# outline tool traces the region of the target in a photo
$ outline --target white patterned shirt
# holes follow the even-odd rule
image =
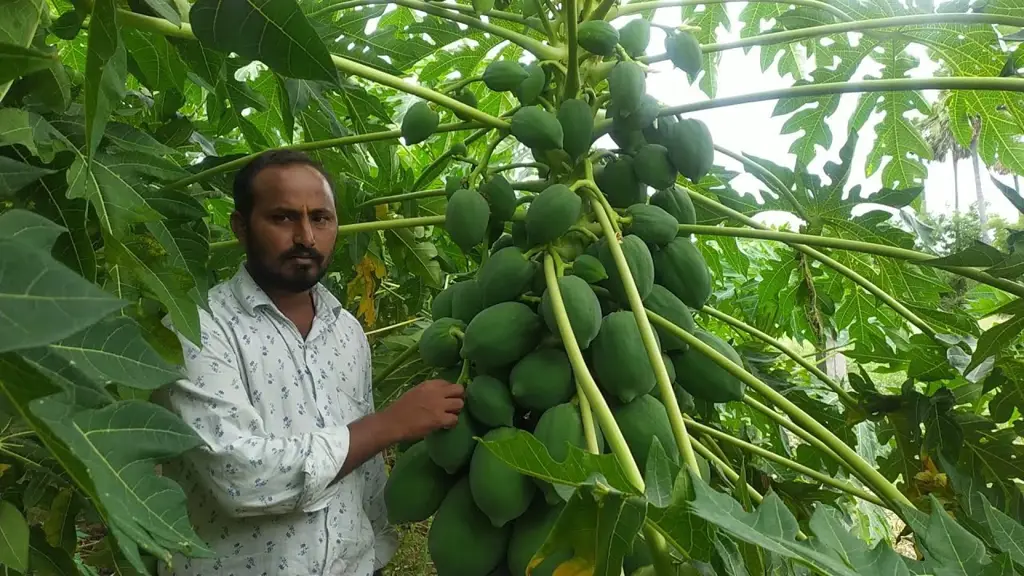
[[[165,474],[180,482],[188,498],[189,517],[199,536],[214,549],[214,558],[188,558],[175,554],[171,571],[161,564],[161,576],[368,576],[388,562],[397,547],[397,536],[387,522],[382,490],[387,478],[380,453],[331,486],[349,452],[348,424],[373,412],[370,347],[359,323],[321,283],[314,288],[315,318],[306,339],[255,283],[242,264],[235,276],[209,290],[209,312],[200,308],[202,350],[179,334],[184,353],[186,378],[164,389],[161,403],[179,415],[206,443],[164,466]]]

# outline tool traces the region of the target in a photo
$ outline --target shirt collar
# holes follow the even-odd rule
[[[244,311],[251,316],[255,316],[258,308],[265,307],[277,310],[276,306],[270,298],[254,280],[248,271],[243,260],[231,282],[231,290],[234,296]],[[316,308],[316,316],[326,322],[335,322],[340,315],[342,307],[340,302],[323,284],[318,282],[312,290],[314,304]]]

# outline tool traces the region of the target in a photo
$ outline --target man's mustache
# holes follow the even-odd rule
[[[282,255],[282,260],[287,260],[295,258],[308,258],[313,260],[319,264],[323,263],[324,256],[320,253],[313,249],[302,247],[294,247]]]

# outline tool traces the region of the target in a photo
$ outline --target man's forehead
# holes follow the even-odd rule
[[[308,205],[312,202],[318,206],[324,205],[333,207],[333,196],[327,179],[315,168],[309,165],[295,164],[268,167],[260,172],[253,181],[253,193],[275,204],[298,205]]]

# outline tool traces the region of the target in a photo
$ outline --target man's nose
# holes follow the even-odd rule
[[[294,241],[296,244],[308,247],[312,247],[315,243],[315,239],[309,219],[304,217],[300,219],[295,231],[295,236]]]

